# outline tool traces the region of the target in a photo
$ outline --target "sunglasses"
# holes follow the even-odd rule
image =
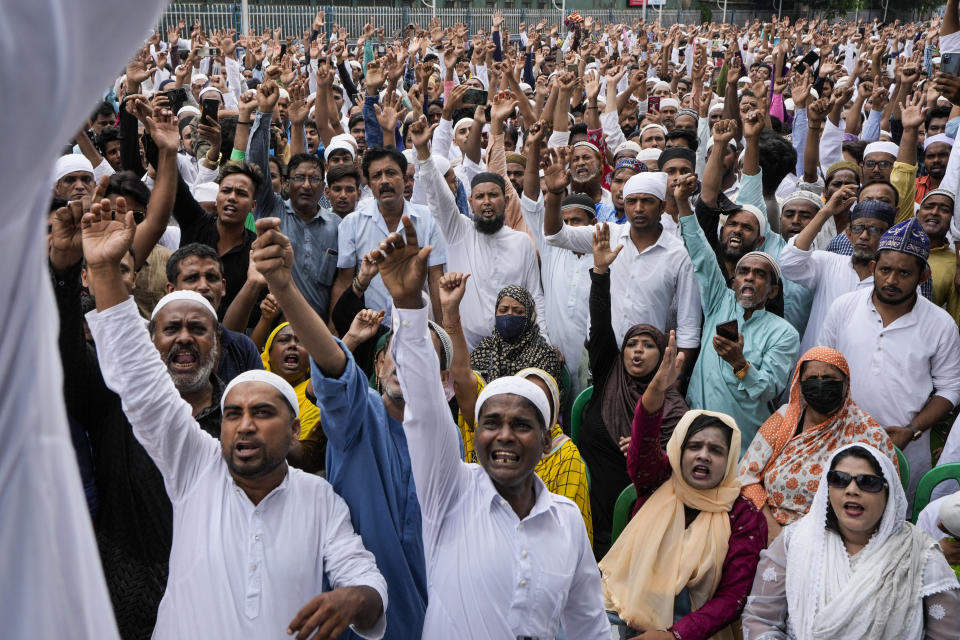
[[[827,475],[827,483],[830,488],[841,489],[847,488],[852,480],[855,480],[859,488],[864,491],[870,493],[880,493],[887,485],[887,481],[881,476],[870,474],[861,474],[853,476],[845,472],[836,470],[830,470]]]

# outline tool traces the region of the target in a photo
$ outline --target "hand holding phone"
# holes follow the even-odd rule
[[[207,117],[211,118],[214,122],[218,122],[218,114],[220,103],[217,99],[212,99],[206,98],[202,101],[201,124],[209,124]]]
[[[717,324],[716,327],[716,334],[735,343],[739,341],[738,321],[735,318],[726,322]]]

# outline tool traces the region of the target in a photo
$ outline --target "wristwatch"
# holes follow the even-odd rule
[[[740,369],[734,371],[735,378],[742,379],[746,376],[750,366],[750,363],[746,361],[746,364]]]

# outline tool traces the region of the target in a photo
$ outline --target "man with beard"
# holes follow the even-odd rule
[[[306,303],[291,280],[292,246],[267,219],[257,226],[262,231],[252,258],[265,277],[280,306],[309,354],[310,376],[317,402],[323,413],[323,429],[327,438],[325,476],[350,509],[351,519],[366,546],[374,555],[391,588],[391,605],[388,610],[386,639],[421,638],[427,591],[420,513],[402,424],[405,404],[388,344],[383,362],[377,371],[382,393],[375,392],[346,344],[333,336],[318,315]],[[357,315],[344,341],[365,341],[376,335],[383,315],[366,310]],[[448,382],[453,350],[449,336],[437,324],[430,324],[444,384]]]
[[[133,432],[154,463],[171,502],[176,523],[169,553],[170,577],[159,608],[153,638],[215,637],[276,637],[284,632],[306,638],[319,628],[321,637],[335,637],[351,625],[367,638],[381,638],[385,627],[386,585],[372,557],[352,528],[348,507],[322,478],[289,467],[285,459],[300,433],[299,406],[295,390],[282,378],[266,371],[249,371],[235,378],[219,398],[221,442],[201,429],[195,415],[200,397],[211,398],[201,389],[178,393],[121,282],[117,262],[130,243],[135,226],[132,215],[118,206],[118,216],[108,215],[96,204],[83,218],[83,249],[98,294],[96,311],[86,316],[95,340],[105,383],[119,395]],[[173,342],[166,359],[185,381],[190,364],[199,373],[201,341],[216,342],[216,317],[211,305],[196,292],[180,291],[162,300],[152,328],[160,347]],[[154,530],[140,541],[158,538]],[[324,589],[325,577],[334,590]]]
[[[468,346],[472,350],[493,328],[497,295],[504,286],[514,284],[524,287],[534,298],[539,326],[543,335],[547,335],[539,267],[532,240],[527,234],[510,229],[504,225],[506,204],[504,179],[498,174],[483,172],[473,178],[469,203],[474,216],[473,221],[459,213],[454,196],[431,155],[429,145],[434,127],[428,126],[425,117],[410,125],[410,134],[417,152],[417,173],[427,193],[428,201],[433,203],[433,214],[447,242],[447,270],[471,274],[461,306],[463,329]]]
[[[801,352],[818,345],[817,341],[825,315],[835,300],[848,292],[873,286],[873,261],[880,237],[892,226],[896,212],[892,205],[878,200],[860,201],[853,207],[845,233],[853,246],[853,253],[850,257],[828,251],[813,250],[811,246],[822,225],[838,211],[849,206],[854,200],[855,189],[851,184],[836,191],[831,198],[818,212],[810,224],[792,239],[780,252],[780,261],[784,276],[813,292],[810,314],[801,344]]]
[[[941,133],[925,138],[923,158],[927,174],[916,179],[916,189],[915,202],[921,203],[926,195],[931,191],[939,188],[945,175],[948,162],[954,142],[953,138]]]
[[[166,264],[166,292],[171,293],[175,291],[194,291],[207,300],[215,309],[219,309],[225,290],[226,283],[223,273],[223,264],[213,247],[198,243],[192,243],[182,247],[172,254]],[[227,384],[239,374],[252,369],[263,369],[263,363],[255,345],[247,335],[232,331],[219,324],[221,335],[221,353],[217,373],[223,383]]]
[[[741,454],[746,450],[760,426],[770,415],[770,408],[786,387],[798,353],[799,336],[796,330],[776,312],[781,295],[782,278],[776,260],[765,252],[753,251],[740,257],[733,270],[732,289],[728,284],[705,235],[689,205],[689,198],[697,186],[696,176],[692,174],[678,179],[674,192],[679,210],[681,234],[694,269],[699,286],[704,317],[700,354],[694,367],[686,397],[689,407],[723,412],[733,416],[743,435]],[[722,335],[718,325],[736,320],[736,328],[727,327],[729,337]]]
[[[526,157],[517,153],[506,153],[506,173],[507,177],[513,185],[519,197],[523,195],[523,184],[526,165]]]
[[[67,381],[64,389],[68,413],[84,427],[89,437],[100,506],[94,524],[102,564],[122,638],[151,638],[167,575],[173,523],[171,508],[160,473],[136,437],[122,410],[121,398],[106,387],[94,348],[85,338],[81,307],[80,278],[82,251],[80,224],[83,211],[76,207],[60,209],[54,217],[50,258],[60,319],[60,352]],[[213,374],[221,347],[216,315],[211,305],[197,293],[183,291],[160,298],[148,327],[155,351],[159,353],[180,397],[190,405],[193,418],[211,435],[218,438],[220,431],[219,399],[224,385]],[[95,276],[95,265],[88,265],[87,274],[93,296],[104,295]],[[117,259],[123,298],[131,292]],[[119,213],[126,212],[126,202],[119,197],[116,206]],[[129,249],[121,254],[133,264]]]
[[[383,239],[398,228],[402,215],[409,215],[418,229],[418,235],[435,248],[430,260],[429,286],[434,313],[439,314],[439,280],[443,273],[446,260],[446,242],[433,215],[428,208],[408,202],[403,196],[407,159],[396,147],[369,147],[363,157],[362,169],[367,182],[373,193],[373,198],[362,201],[357,209],[344,218],[339,230],[338,247],[338,265],[339,271],[334,289],[334,304],[344,290],[351,286],[361,265],[364,255],[377,248]],[[364,290],[365,307],[386,312],[385,323],[390,326],[390,298],[378,274]]]
[[[850,395],[857,405],[885,428],[895,444],[902,449],[909,463],[911,480],[907,493],[911,503],[920,478],[931,468],[929,429],[944,418],[960,400],[960,338],[955,320],[947,313],[917,293],[918,285],[929,278],[929,241],[918,218],[912,218],[889,229],[879,241],[873,268],[873,286],[845,294],[834,302],[824,320],[818,343],[839,350],[850,365]]]
[[[330,211],[322,208],[318,204],[325,178],[319,159],[310,154],[296,154],[288,162],[289,201],[273,192],[272,186],[265,181],[258,185],[255,197],[256,207],[253,212],[255,218],[280,217],[283,231],[297,249],[297,262],[293,272],[299,288],[315,310],[324,318],[329,318],[332,287],[336,276],[339,217]],[[278,88],[274,81],[268,80],[259,86],[257,92],[257,114],[250,133],[247,161],[262,167],[268,165],[270,125],[278,98]]]
[[[956,320],[960,320],[960,299],[954,286],[957,267],[955,250],[948,241],[948,235],[953,217],[955,204],[955,194],[941,189],[935,189],[925,195],[916,216],[930,242],[930,253],[928,259],[932,280],[932,299],[937,306],[945,308]]]
[[[624,246],[611,267],[611,322],[619,345],[630,326],[646,324],[667,329],[675,322],[677,329],[677,346],[687,353],[688,362],[693,360],[693,353],[700,341],[700,299],[692,265],[680,239],[674,234],[665,231],[661,222],[665,206],[668,176],[661,172],[643,172],[630,177],[623,189],[625,212],[628,223],[611,227],[610,247]],[[558,225],[555,219],[546,218],[544,224],[547,243],[577,252],[593,253],[593,228]],[[551,153],[549,159],[545,159],[545,178],[548,190],[555,195],[560,193],[567,178],[562,156]]]
[[[592,143],[584,140],[576,143],[571,147],[570,164],[571,192],[576,193],[582,193],[592,198],[596,209],[596,217],[598,222],[615,222],[617,218],[617,213],[612,202],[611,193],[602,187],[603,168],[600,150]]]

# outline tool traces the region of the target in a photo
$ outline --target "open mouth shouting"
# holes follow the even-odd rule
[[[520,456],[514,452],[502,449],[496,449],[491,452],[490,457],[492,463],[501,466],[514,466],[520,462]]]
[[[240,440],[235,443],[234,448],[235,456],[243,460],[248,460],[256,456],[262,449],[262,444],[255,440]]]
[[[708,466],[706,465],[698,464],[693,467],[691,471],[691,475],[694,479],[701,480],[705,480],[709,478],[711,474]]]
[[[191,372],[195,370],[198,365],[200,358],[199,351],[190,346],[186,346],[174,345],[169,352],[167,361],[170,368],[179,373],[184,372]]]

